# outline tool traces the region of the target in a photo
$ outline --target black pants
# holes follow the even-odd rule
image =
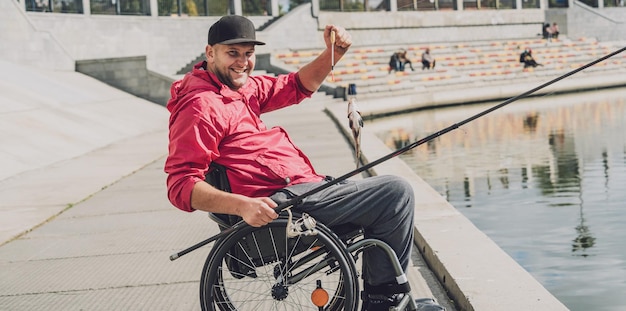
[[[409,183],[399,177],[388,175],[381,175],[337,184],[305,198],[301,203],[296,206],[297,210],[307,213],[328,226],[336,226],[344,224],[358,225],[364,228],[365,238],[373,238],[381,240],[390,245],[396,254],[405,273],[409,264],[413,239],[413,216],[415,208],[415,200],[413,191]],[[376,285],[395,283],[395,272],[387,254],[379,248],[372,248],[363,253],[363,279],[367,284]],[[304,183],[287,187],[271,196],[274,201],[279,204],[319,186],[321,183]]]

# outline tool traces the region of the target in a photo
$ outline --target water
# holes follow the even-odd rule
[[[565,95],[552,95],[520,100],[476,120],[400,156],[419,175],[528,271],[571,310],[626,310],[626,181],[626,88]],[[392,149],[441,130],[497,104],[486,104],[422,111],[374,120],[367,123]]]

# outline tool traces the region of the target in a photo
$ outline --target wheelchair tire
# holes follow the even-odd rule
[[[320,285],[328,292],[329,300],[321,309],[329,311],[357,310],[359,302],[359,289],[358,276],[352,255],[348,253],[344,244],[334,233],[322,224],[317,224],[318,235],[302,236],[286,239],[286,219],[280,218],[263,227],[245,226],[217,241],[214,245],[204,265],[200,285],[200,299],[202,310],[238,311],[301,310],[322,310],[311,301],[312,292]]]

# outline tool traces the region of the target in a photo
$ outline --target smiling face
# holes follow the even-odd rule
[[[243,44],[221,45],[223,44],[207,45],[205,53],[207,60],[207,70],[217,75],[218,79],[233,90],[237,90],[243,86],[252,71],[253,71],[256,59],[255,52],[255,45],[252,43],[241,43]]]

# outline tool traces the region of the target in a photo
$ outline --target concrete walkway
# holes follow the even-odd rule
[[[0,310],[199,310],[198,288],[202,268],[210,247],[204,247],[173,262],[168,256],[217,233],[217,226],[203,213],[184,213],[171,206],[167,199],[163,166],[167,150],[167,132],[168,114],[165,108],[124,93],[78,73],[53,71],[47,72],[0,61],[0,251]],[[336,101],[319,94],[305,104],[267,115],[266,122],[271,125],[280,123],[291,133],[295,142],[308,154],[320,172],[337,176],[353,170],[354,164],[350,147],[337,127],[324,111],[326,105]],[[428,269],[417,253],[409,276],[417,297],[437,297],[452,310],[437,283],[430,278]]]

